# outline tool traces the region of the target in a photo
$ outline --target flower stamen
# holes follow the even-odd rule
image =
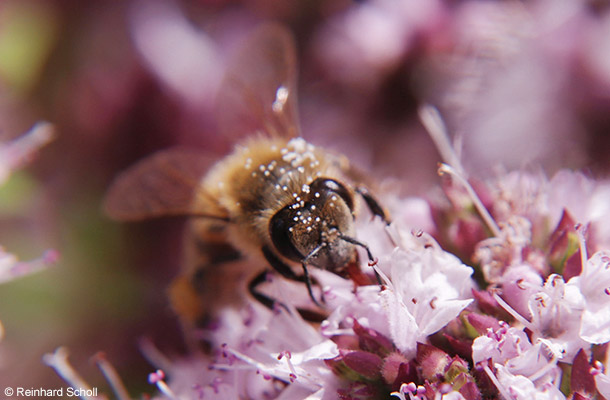
[[[502,235],[501,230],[472,187],[465,177],[455,169],[449,165],[442,162],[439,166],[438,171],[439,175],[447,174],[457,181],[467,192],[471,199],[475,208],[492,233],[493,237],[501,237]]]
[[[273,366],[269,366],[225,345],[223,347],[223,351],[226,355],[244,362],[249,365],[227,365],[215,364],[213,367],[218,370],[255,370],[267,379],[275,378],[286,381],[294,382],[298,376],[305,382],[319,387],[319,383],[310,378],[305,373],[298,373],[294,365],[290,360],[292,356],[290,352],[285,351],[279,354],[276,359],[280,360],[285,357],[288,363],[289,373],[279,370]]]
[[[558,359],[557,355],[551,349],[552,357],[550,361],[544,366],[536,372],[528,377],[531,381],[535,381],[540,378],[546,374],[553,368],[557,365]]]
[[[483,368],[486,373],[492,382],[496,387],[502,396],[506,399],[512,399],[513,397],[507,390],[504,386],[498,379],[495,374],[491,370],[488,365],[484,365]]]
[[[285,357],[289,370],[291,371],[290,376],[290,383],[294,382],[297,378],[297,373],[295,368],[291,361],[291,355],[290,351],[283,351],[278,355],[277,359],[280,360]]]
[[[55,370],[57,374],[73,388],[79,390],[83,393],[91,392],[92,389],[73,368],[68,361],[68,353],[67,349],[63,347],[58,347],[53,354],[48,353],[43,356],[43,362],[47,365]],[[86,400],[92,400],[101,398],[106,400],[106,396],[100,396],[94,397],[83,395],[82,398]]]
[[[142,354],[147,361],[154,366],[163,370],[171,371],[173,363],[168,357],[159,350],[151,340],[147,338],[144,338],[139,341],[139,348]]]
[[[581,275],[585,277],[587,272],[586,270],[587,266],[588,258],[585,235],[586,235],[588,226],[584,226],[580,223],[575,226],[575,228],[578,238],[581,257],[582,272]]]
[[[409,394],[409,400],[414,400],[418,399],[419,392],[421,387],[418,387],[414,382],[402,383],[398,392],[393,392],[389,395],[398,397],[401,400],[407,400],[405,394]]]
[[[107,381],[114,392],[116,396],[119,400],[128,400],[132,398],[129,394],[122,381],[119,375],[114,367],[106,358],[104,353],[100,352],[94,356],[95,363],[98,367],[106,378]]]
[[[154,372],[149,374],[148,380],[150,384],[155,384],[162,393],[171,399],[178,399],[175,395],[164,380],[165,374],[162,370],[158,369],[158,370]]]
[[[492,294],[493,298],[497,301],[500,306],[518,321],[526,327],[531,330],[536,330],[532,323],[525,318],[515,310],[499,296],[497,292],[494,291]]]

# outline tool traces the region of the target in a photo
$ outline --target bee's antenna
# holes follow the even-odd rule
[[[361,242],[354,238],[341,234],[340,234],[338,238],[347,242],[361,247],[366,250],[369,261],[369,266],[373,266],[376,265],[378,260],[374,258],[367,244]],[[374,270],[376,278],[380,286],[382,283],[381,278],[377,271],[378,270]]]
[[[376,261],[371,252],[369,246],[364,243],[361,242],[354,238],[341,234],[338,238],[347,242],[361,247],[365,249],[370,263],[374,264],[377,262]]]

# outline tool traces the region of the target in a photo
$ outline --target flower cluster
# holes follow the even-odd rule
[[[393,395],[401,399],[481,399],[485,398],[524,399],[593,399],[608,395],[609,378],[605,373],[606,344],[610,341],[610,253],[607,249],[605,202],[601,201],[609,184],[592,180],[577,172],[561,171],[549,180],[542,174],[518,170],[472,186],[458,169],[444,164],[440,171],[449,177],[442,183],[448,202],[426,202],[421,199],[390,200],[397,221],[387,226],[379,220],[362,217],[357,231],[378,258],[375,264],[361,267],[367,275],[379,274],[382,284],[357,285],[352,281],[321,270],[311,271],[322,288],[326,306],[320,322],[312,322],[302,310],[292,305],[291,294],[300,290],[295,284],[272,278],[268,285],[283,306],[271,311],[253,302],[246,310],[223,310],[215,326],[204,334],[211,353],[165,366],[168,380],[153,379],[166,396],[181,398],[227,398],[377,399]],[[417,219],[403,210],[420,209]],[[420,230],[418,226],[432,227],[433,235]]]
[[[286,306],[271,311],[254,302],[245,310],[224,310],[214,328],[206,334],[207,342],[216,350],[208,368],[195,369],[194,364],[187,364],[191,376],[201,374],[198,381],[191,381],[184,387],[184,369],[175,364],[166,367],[170,385],[163,386],[163,391],[177,397],[193,395],[193,383],[208,396],[222,398],[231,392],[234,397],[255,398],[351,398],[356,399],[381,398],[393,391],[404,393],[404,384],[413,383],[420,392],[434,393],[463,392],[467,396],[478,391],[467,360],[430,344],[429,337],[442,330],[473,302],[472,290],[475,285],[471,278],[473,270],[454,256],[442,250],[431,236],[421,232],[408,232],[392,227],[386,230],[377,220],[361,228],[385,237],[385,245],[395,248],[374,266],[384,281],[383,285],[354,286],[353,282],[325,271],[312,271],[323,288],[326,309],[331,311],[320,324],[307,321],[291,303],[290,297],[282,298],[282,294],[300,290],[291,283],[274,279],[271,283],[278,297]]]
[[[549,180],[540,175],[523,172],[509,174],[498,179],[492,187],[489,206],[499,224],[502,235],[482,240],[476,245],[473,256],[480,264],[490,301],[487,306],[508,312],[511,316],[504,321],[499,319],[487,328],[486,336],[477,337],[473,343],[473,364],[483,368],[505,398],[564,398],[564,394],[576,393],[583,398],[593,398],[598,394],[609,395],[601,386],[597,388],[593,385],[581,387],[574,377],[593,377],[595,360],[605,360],[605,346],[610,340],[610,322],[608,311],[610,304],[610,289],[609,259],[603,229],[608,213],[604,211],[606,205],[599,201],[598,193],[605,193],[607,183],[589,180],[581,174],[562,170]],[[583,184],[589,191],[579,191]],[[568,381],[568,370],[573,378]]]

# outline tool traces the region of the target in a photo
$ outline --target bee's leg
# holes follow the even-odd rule
[[[315,297],[312,290],[312,282],[308,271],[307,266],[304,262],[302,266],[304,272],[303,276],[308,290],[309,295],[312,300],[317,306],[322,308],[322,306]],[[321,296],[321,299],[323,303],[324,301],[323,292]]]
[[[248,285],[248,289],[251,295],[259,302],[269,309],[273,309],[276,302],[275,300],[257,290],[258,286],[263,283],[267,280],[267,275],[268,271],[266,270],[256,276],[250,281]],[[285,308],[283,304],[281,305]]]
[[[272,310],[278,305],[288,311],[289,311],[288,307],[284,304],[273,299],[257,290],[257,286],[267,281],[267,273],[270,271],[263,271],[254,278],[248,285],[248,289],[250,293],[255,299],[266,307]],[[307,309],[297,309],[302,318],[311,322],[322,322],[326,317],[326,315]]]
[[[388,213],[377,200],[369,191],[366,187],[372,187],[373,182],[371,181],[366,173],[350,163],[346,157],[341,156],[334,159],[334,163],[354,184],[354,189],[365,201],[370,211],[376,216],[381,217],[384,222],[389,225],[391,221]]]
[[[370,211],[375,215],[380,217],[384,221],[386,225],[390,225],[391,221],[388,214],[373,195],[364,187],[360,186],[356,188],[356,192],[361,195]],[[369,249],[367,245],[356,243],[364,247],[367,252],[369,259],[369,263],[376,263],[373,258]],[[383,284],[381,278],[377,270],[374,270],[375,276],[379,285]]]
[[[279,273],[284,277],[290,280],[300,282],[304,282],[307,286],[308,292],[312,300],[317,306],[322,307],[320,303],[313,294],[312,284],[318,284],[311,279],[305,264],[303,264],[304,275],[298,275],[287,265],[275,256],[276,255],[272,252],[267,247],[263,247],[263,253],[272,268]],[[324,302],[323,296],[321,301]]]
[[[391,221],[387,213],[377,200],[366,188],[362,186],[356,187],[356,192],[363,198],[369,209],[374,215],[381,217],[384,222],[388,225],[392,222]]]

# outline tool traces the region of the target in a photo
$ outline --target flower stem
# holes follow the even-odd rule
[[[451,165],[462,175],[466,174],[459,157],[453,146],[450,142],[447,130],[439,111],[433,106],[428,104],[424,104],[418,110],[418,114],[421,122],[436,146],[436,147],[445,163]]]

